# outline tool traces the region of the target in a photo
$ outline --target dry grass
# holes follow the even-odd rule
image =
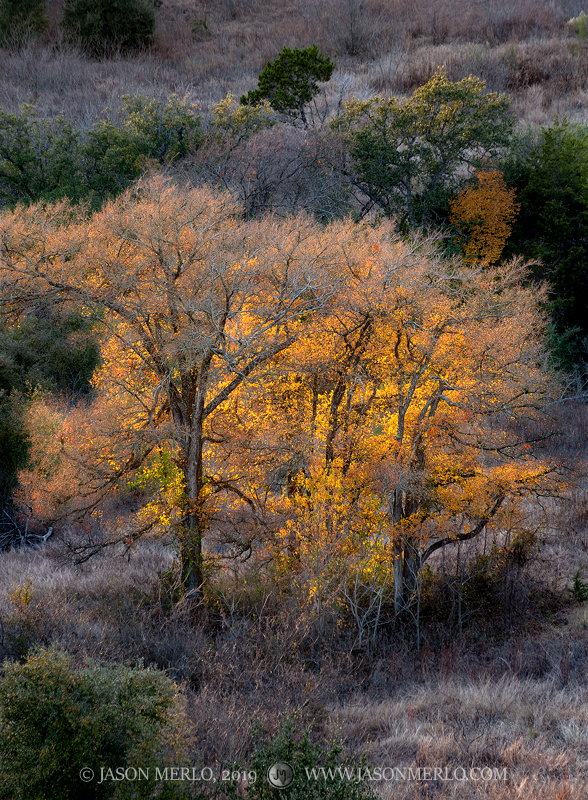
[[[371,765],[423,768],[440,767],[450,775],[475,767],[507,770],[508,780],[477,785],[471,781],[460,786],[456,781],[445,783],[438,781],[432,796],[422,793],[423,787],[401,782],[379,785],[383,797],[520,797],[555,796],[567,785],[572,793],[568,797],[581,797],[580,789],[588,778],[586,763],[588,756],[588,691],[586,686],[562,689],[552,680],[539,681],[505,676],[497,680],[440,679],[424,686],[401,689],[398,697],[370,703],[348,704],[333,714],[332,723],[356,753],[366,752]]]
[[[254,86],[258,72],[286,46],[304,47],[314,43],[333,58],[338,68],[327,89],[333,101],[342,96],[409,92],[426,81],[440,65],[445,65],[452,80],[474,73],[485,79],[491,89],[514,94],[516,115],[526,122],[549,123],[556,113],[582,119],[587,105],[588,48],[566,30],[566,21],[581,10],[580,0],[564,0],[556,5],[545,0],[532,0],[513,6],[504,0],[475,4],[454,0],[431,4],[425,0],[317,0],[275,3],[268,0],[223,0],[213,3],[208,0],[167,0],[161,8],[156,42],[149,52],[128,58],[114,58],[100,62],[89,60],[65,44],[59,33],[60,0],[50,3],[52,25],[43,42],[33,42],[19,52],[0,51],[0,105],[9,110],[18,110],[24,102],[36,105],[41,115],[65,114],[86,127],[107,108],[114,116],[122,96],[139,94],[152,96],[185,95],[205,109],[232,91],[236,97]]]

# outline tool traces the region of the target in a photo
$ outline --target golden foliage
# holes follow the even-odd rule
[[[450,223],[459,230],[459,237],[463,245],[463,258],[468,263],[481,263],[492,264],[498,261],[511,232],[513,224],[520,207],[516,199],[515,189],[507,189],[502,173],[497,170],[479,170],[476,174],[477,182],[465,188],[451,203]]]
[[[205,190],[182,191],[157,178],[119,199],[88,220],[70,219],[54,209],[28,208],[5,214],[1,222],[0,283],[16,306],[38,293],[80,303],[101,327],[102,363],[94,378],[95,398],[90,409],[72,412],[63,420],[58,458],[48,449],[54,475],[66,469],[70,486],[78,473],[77,503],[96,503],[102,492],[130,485],[146,495],[138,529],[174,527],[181,543],[185,579],[201,554],[202,538],[221,538],[233,554],[254,548],[293,574],[320,603],[353,569],[367,576],[384,576],[394,563],[396,588],[400,582],[399,564],[409,572],[441,544],[472,537],[511,511],[530,492],[551,492],[555,466],[538,458],[520,433],[548,399],[554,381],[543,352],[543,321],[536,294],[525,288],[525,267],[517,261],[497,269],[444,262],[432,241],[399,239],[388,221],[373,229],[342,221],[324,228],[305,218],[243,222],[232,200]],[[491,252],[484,238],[483,254]]]

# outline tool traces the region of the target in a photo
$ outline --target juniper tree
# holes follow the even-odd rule
[[[302,49],[284,47],[280,54],[273,62],[269,62],[258,77],[258,88],[241,97],[240,101],[242,105],[255,105],[267,99],[274,109],[293,118],[300,118],[305,128],[309,128],[305,108],[319,92],[318,83],[329,81],[335,67],[330,59],[319,52],[316,44]]]

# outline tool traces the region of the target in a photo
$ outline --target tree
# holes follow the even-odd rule
[[[290,516],[278,545],[291,570],[300,574],[318,603],[348,580],[349,567],[390,582],[389,569],[393,570],[394,603],[397,614],[412,609],[424,565],[437,550],[484,535],[497,536],[504,521],[532,495],[550,494],[557,483],[556,465],[535,453],[529,427],[539,421],[557,383],[548,365],[543,343],[544,324],[533,289],[524,288],[525,270],[518,261],[496,269],[444,263],[430,242],[400,242],[388,224],[346,240],[345,292],[302,333],[299,344],[284,355],[283,374],[299,378],[282,379],[283,402],[267,401],[275,414],[273,429],[288,432],[293,450],[289,497]],[[291,408],[284,424],[282,407]]]
[[[252,509],[255,501],[240,488],[239,475],[222,468],[235,426],[230,405],[243,382],[259,380],[269,364],[295,341],[297,320],[323,304],[332,291],[329,266],[338,248],[328,235],[320,236],[308,221],[242,223],[232,200],[201,189],[183,192],[156,180],[143,184],[87,221],[68,226],[65,206],[46,213],[40,208],[20,209],[4,218],[2,239],[3,295],[11,299],[43,293],[58,302],[79,302],[103,328],[102,367],[94,381],[102,402],[97,401],[94,423],[63,434],[63,441],[82,452],[78,461],[83,474],[79,491],[91,506],[103,492],[127,484],[130,477],[167,454],[176,468],[169,494],[174,501],[163,510],[148,503],[143,530],[162,522],[175,525],[180,542],[182,573],[187,589],[199,592],[202,584],[202,540],[221,498],[226,497]]]
[[[364,204],[363,214],[376,205],[388,216],[393,216],[410,227],[429,224],[440,214],[446,214],[449,198],[455,194],[463,180],[457,170],[479,166],[508,143],[515,122],[507,115],[510,101],[505,95],[485,92],[485,82],[472,76],[455,83],[450,82],[441,68],[427,83],[415,91],[409,100],[401,102],[395,98],[385,99],[378,97],[363,101],[354,99],[345,103],[343,114],[334,120],[332,129],[343,134],[348,142],[350,158],[346,173],[353,183],[368,199]]]
[[[318,606],[354,568],[366,576],[377,574],[393,585],[397,614],[411,608],[423,565],[438,549],[500,529],[503,517],[522,507],[530,495],[552,493],[557,466],[533,450],[532,426],[539,423],[556,381],[543,351],[544,320],[537,306],[542,294],[525,286],[526,271],[518,261],[495,269],[444,262],[432,241],[399,239],[390,220],[369,228],[346,221],[323,227],[304,218],[243,222],[239,206],[207,190],[180,191],[157,179],[126,194],[89,220],[68,221],[69,209],[20,209],[2,219],[0,288],[10,303],[40,292],[58,302],[80,302],[102,327],[102,365],[94,380],[96,398],[89,413],[76,410],[68,416],[59,435],[68,471],[42,481],[62,491],[76,470],[75,503],[96,508],[104,491],[130,486],[142,489],[146,501],[133,529],[116,529],[120,540],[151,528],[174,527],[179,539],[183,577],[188,589],[198,591],[203,581],[203,538],[227,533],[250,554],[264,536],[274,562],[299,577]]]
[[[318,81],[325,82],[329,80],[335,67],[329,58],[320,54],[316,44],[301,50],[285,47],[274,61],[268,63],[258,77],[258,88],[241,97],[240,102],[244,105],[255,105],[266,99],[275,110],[294,118],[300,117],[304,127],[308,129],[308,121],[305,108],[319,92]]]
[[[78,42],[92,55],[96,57],[106,56],[118,50],[124,53],[145,49],[152,43],[156,20],[156,10],[161,4],[161,0],[66,0],[63,11],[62,25],[73,41]]]
[[[450,202],[450,223],[458,230],[457,239],[466,262],[471,263],[478,262],[492,264],[499,259],[509,238],[513,224],[520,206],[515,200],[516,190],[507,188],[502,173],[497,170],[479,170],[476,174],[474,183],[467,186]]]
[[[557,362],[569,371],[585,368],[588,357],[588,136],[584,126],[556,120],[554,124],[534,135],[528,145],[524,139],[505,161],[504,168],[508,182],[516,189],[521,205],[520,214],[514,226],[509,249],[536,261],[532,273],[537,282],[548,281],[550,288],[548,306],[553,326],[552,342]]]

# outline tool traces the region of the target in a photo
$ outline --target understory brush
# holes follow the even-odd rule
[[[67,652],[75,664],[98,663],[114,668],[123,663],[133,670],[148,667],[176,682],[182,717],[175,735],[186,763],[212,765],[244,774],[270,759],[299,759],[299,769],[329,752],[329,741],[339,736],[345,752],[357,759],[365,753],[367,766],[489,766],[508,770],[508,780],[492,783],[492,797],[580,797],[584,758],[588,676],[588,627],[582,603],[573,596],[573,573],[565,590],[551,592],[551,602],[540,607],[530,591],[525,626],[506,624],[503,609],[493,614],[487,605],[485,625],[481,616],[463,614],[461,637],[456,623],[442,624],[443,603],[439,603],[435,620],[433,597],[448,593],[448,575],[456,568],[426,579],[420,648],[415,647],[414,623],[395,628],[384,603],[381,630],[358,647],[356,616],[343,604],[320,612],[270,574],[239,579],[218,574],[199,610],[189,606],[177,582],[170,555],[161,548],[141,548],[127,561],[104,555],[78,569],[59,561],[55,550],[6,552],[0,562],[4,589],[0,602],[2,653],[6,663],[34,663],[39,646]],[[420,782],[371,782],[377,794],[408,799],[424,797]],[[279,751],[283,714],[296,713],[300,730],[291,741],[307,742],[304,759],[299,749]],[[482,798],[482,786],[472,784],[439,786],[440,797]],[[480,564],[470,563],[473,592],[501,592],[499,575],[494,589],[480,580]],[[162,746],[159,763],[173,763],[171,753]],[[258,743],[265,739],[268,743],[262,758]],[[269,791],[267,782],[254,791]]]

